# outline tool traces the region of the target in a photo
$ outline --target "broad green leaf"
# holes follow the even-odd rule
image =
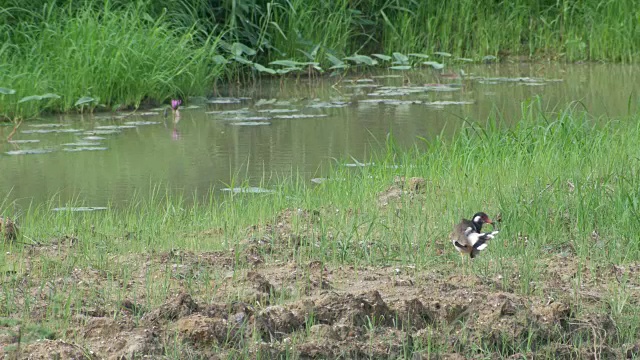
[[[97,100],[91,97],[87,97],[89,96],[85,97],[82,97],[75,102],[74,106],[78,106],[83,105],[94,102],[98,101]]]
[[[428,62],[423,62],[424,65],[429,65],[433,67],[434,69],[439,70],[444,68],[444,64],[439,63],[434,61],[426,61]]]
[[[349,65],[344,63],[342,63],[330,67],[329,69],[331,70],[338,69],[345,69],[349,67]]]
[[[330,62],[334,65],[341,65],[345,63],[340,59],[333,55],[329,53],[327,53],[326,56]]]
[[[287,68],[282,69],[278,69],[275,71],[279,74],[286,74],[293,71],[298,71],[302,70],[301,68],[297,67],[289,67]]]
[[[434,55],[439,55],[443,57],[450,57],[453,56],[449,53],[445,52],[434,52]]]
[[[238,62],[243,64],[250,65],[254,63],[249,60],[248,60],[241,56],[234,56],[234,58],[233,59]]]
[[[429,58],[429,55],[425,54],[417,53],[409,53],[411,54],[407,54],[410,56],[422,58],[426,59]]]
[[[56,99],[61,97],[56,94],[49,93],[42,95],[33,95],[25,97],[24,97],[17,102],[21,103],[29,101],[35,101],[35,100],[39,101],[45,99]]]
[[[256,51],[239,42],[236,42],[231,45],[231,53],[237,56],[241,56],[241,55],[245,54],[249,56],[252,56],[256,54]]]
[[[364,55],[354,55],[349,57],[345,57],[344,60],[349,60],[354,62],[357,64],[365,64],[371,66],[376,65],[377,61],[368,56]]]
[[[397,66],[392,66],[388,68],[391,70],[410,70],[412,67],[409,65],[395,65]]]
[[[41,94],[41,99],[59,99],[60,97],[59,95],[52,93],[47,93],[42,95]]]
[[[255,69],[261,72],[265,72],[271,74],[276,74],[276,72],[274,69],[268,68],[260,64],[256,63],[253,64],[253,65]]]
[[[291,60],[277,60],[269,63],[271,65],[277,65],[289,67],[295,67],[299,65],[303,65],[303,63]]]
[[[372,56],[374,56],[384,61],[389,61],[393,58],[392,57],[387,55],[381,54],[372,54]]]
[[[473,62],[474,60],[470,58],[462,58],[458,57],[457,59],[456,57],[456,60],[466,62]]]
[[[397,52],[394,52],[393,55],[394,58],[397,63],[402,64],[407,64],[409,60],[409,58],[405,55],[401,53]]]
[[[4,88],[0,87],[0,94],[8,95],[15,94],[16,91],[14,89]]]
[[[215,63],[219,65],[224,65],[228,63],[228,60],[224,57],[221,55],[214,55],[212,59],[214,62]]]

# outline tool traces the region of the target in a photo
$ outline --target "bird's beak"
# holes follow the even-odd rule
[[[492,220],[491,219],[487,219],[486,223],[494,225],[492,224],[494,224]]]

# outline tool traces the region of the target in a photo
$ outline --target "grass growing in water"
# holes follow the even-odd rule
[[[354,301],[350,294],[378,290],[396,317],[370,293],[356,301],[374,305],[364,318],[356,311],[348,330],[362,335],[367,348],[348,355],[419,354],[438,356],[455,351],[467,356],[510,356],[518,353],[551,356],[621,355],[638,337],[638,304],[630,300],[638,296],[640,251],[637,238],[640,125],[636,119],[614,120],[603,123],[574,108],[555,114],[542,113],[528,106],[517,126],[507,129],[492,121],[484,126],[469,124],[451,139],[438,138],[426,144],[426,150],[400,150],[390,141],[386,153],[373,159],[374,165],[355,168],[337,166],[325,182],[316,187],[296,178],[280,182],[274,194],[232,194],[188,206],[179,198],[155,192],[147,199],[133,199],[129,207],[94,213],[51,212],[56,203],[26,209],[21,217],[23,242],[37,241],[39,245],[5,244],[0,253],[3,270],[0,315],[29,324],[40,323],[60,337],[94,346],[83,326],[106,316],[125,323],[132,319],[141,326],[158,317],[170,321],[159,337],[164,353],[177,359],[183,354],[202,354],[197,341],[208,344],[232,357],[276,356],[258,345],[262,341],[271,342],[278,357],[297,358],[313,338],[330,339],[318,326],[327,323],[341,330],[319,305],[340,293],[340,304]],[[475,275],[460,277],[459,258],[446,237],[453,223],[480,210],[502,215],[502,231],[468,270]],[[200,338],[186,326],[198,320],[215,329],[219,324],[185,301],[176,316],[165,304],[175,293],[188,293],[201,307],[211,303],[210,314],[220,305],[232,316],[239,303],[251,307],[255,320],[241,319],[242,329],[224,327],[228,337]],[[475,322],[473,309],[481,314],[495,299],[511,298],[498,312],[502,322],[521,318],[522,332],[485,329]],[[425,178],[420,188],[381,205],[381,198],[396,181],[396,176]],[[410,292],[429,309],[408,319],[403,317],[403,295]],[[298,325],[281,325],[276,314],[292,310]],[[489,293],[479,308],[465,302],[477,291]],[[298,312],[301,299],[311,299],[317,306],[310,312]],[[527,310],[536,307],[559,310],[546,313]],[[331,291],[322,290],[322,280],[330,281]],[[386,343],[390,352],[375,352]],[[350,288],[349,280],[364,287]],[[328,270],[314,273],[314,265]],[[174,315],[158,314],[157,308]],[[286,282],[294,274],[297,281]]]

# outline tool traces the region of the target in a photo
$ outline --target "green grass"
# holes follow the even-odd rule
[[[640,11],[635,0],[563,1],[483,1],[461,0],[446,2],[379,0],[338,1],[301,0],[261,2],[254,0],[225,1],[215,5],[205,0],[183,1],[142,1],[50,0],[46,2],[6,0],[0,2],[0,88],[13,89],[17,93],[0,95],[0,117],[11,120],[34,116],[43,110],[56,112],[74,110],[78,99],[88,97],[95,99],[89,106],[104,105],[106,109],[165,101],[172,97],[209,95],[216,81],[250,81],[266,71],[272,73],[281,66],[268,64],[278,60],[318,63],[325,70],[336,64],[334,60],[355,55],[422,53],[448,65],[458,57],[479,61],[488,56],[567,61],[603,61],[632,63],[637,61],[640,47]],[[19,103],[24,96],[55,94],[60,97]],[[285,72],[305,73],[309,70],[306,64],[285,67]],[[437,55],[436,52],[450,53],[453,57]],[[247,46],[243,51],[235,43]],[[260,66],[272,66],[269,71]]]
[[[272,242],[271,250],[261,251],[265,264],[294,262],[299,265],[317,261],[331,268],[350,267],[356,269],[415,266],[415,274],[453,274],[459,258],[446,239],[453,223],[480,210],[502,215],[501,233],[473,264],[473,271],[482,279],[502,278],[499,290],[532,299],[564,299],[570,303],[574,320],[600,316],[609,317],[614,325],[604,333],[599,324],[583,322],[556,329],[555,336],[533,329],[522,338],[473,343],[474,332],[464,332],[464,318],[458,351],[469,356],[480,354],[507,356],[517,353],[556,357],[563,348],[579,358],[581,349],[597,341],[617,350],[637,341],[638,333],[637,274],[629,273],[616,279],[609,270],[615,265],[629,268],[640,262],[639,223],[640,124],[636,115],[624,120],[591,119],[578,105],[557,113],[541,112],[535,103],[525,107],[519,124],[508,129],[492,118],[485,124],[467,124],[452,138],[437,138],[410,149],[401,149],[388,140],[386,151],[370,160],[376,164],[352,169],[336,164],[327,181],[316,187],[295,176],[270,185],[276,193],[214,196],[192,205],[157,188],[151,195],[133,198],[128,206],[95,213],[52,212],[57,201],[18,210],[4,204],[5,215],[18,215],[22,226],[21,243],[41,243],[32,254],[30,245],[4,244],[0,248],[3,277],[0,294],[0,317],[10,317],[26,324],[39,323],[60,337],[76,326],[73,316],[90,303],[111,311],[124,299],[140,299],[140,307],[134,318],[139,319],[178,291],[186,291],[203,303],[245,300],[245,292],[227,294],[219,287],[229,275],[238,280],[253,267],[242,255],[252,235]],[[378,195],[394,183],[395,176],[418,176],[426,179],[425,192],[384,207],[378,204]],[[203,262],[178,276],[169,263],[149,261],[162,255],[186,260],[190,251],[201,255],[216,251],[233,256],[231,270]],[[577,265],[577,274],[565,283],[570,289],[553,288],[546,278],[546,268],[560,259],[569,259]],[[441,354],[452,349],[436,337],[406,343],[405,351]],[[283,209],[293,209],[291,232],[302,234],[300,240],[282,237],[275,227],[264,227],[265,223],[277,224]],[[286,304],[305,296],[301,287],[271,293],[271,304]],[[92,288],[77,282],[74,274],[85,271],[105,279],[103,287]],[[176,339],[165,339],[166,353],[177,359],[189,346]],[[320,211],[320,221],[312,224],[295,209]],[[295,342],[303,342],[315,320],[311,317],[306,327],[292,335]],[[363,328],[372,334],[386,328],[370,318]],[[594,303],[583,293],[591,290],[601,298]],[[247,347],[239,347],[235,356],[250,357]],[[552,340],[565,347],[557,349],[541,346]],[[44,293],[48,305],[44,314],[38,312]],[[279,354],[286,358],[296,358],[295,352]],[[593,282],[597,273],[607,277]],[[26,293],[24,288],[41,290]]]
[[[9,119],[34,116],[43,109],[56,112],[66,112],[81,108],[75,102],[84,97],[90,97],[96,100],[84,105],[92,108],[109,109],[130,106],[138,107],[144,100],[151,104],[190,95],[200,95],[206,93],[221,69],[212,62],[218,39],[201,32],[195,27],[176,29],[164,15],[153,19],[140,7],[130,6],[121,10],[113,10],[107,5],[102,11],[87,8],[68,14],[61,8],[34,14],[37,20],[32,23],[20,23],[13,26],[5,25],[4,30],[11,29],[13,41],[0,48],[0,86],[15,90],[15,94],[0,95],[0,114]],[[56,94],[60,98],[20,102],[23,97],[48,93]]]

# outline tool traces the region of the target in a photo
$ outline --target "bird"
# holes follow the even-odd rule
[[[487,248],[487,242],[495,237],[500,232],[497,230],[485,233],[481,232],[482,227],[485,223],[494,224],[485,212],[479,212],[473,215],[472,220],[465,219],[463,218],[460,223],[456,224],[450,236],[452,243],[456,249],[461,254],[463,263],[466,254],[469,254],[472,259],[481,251]]]

